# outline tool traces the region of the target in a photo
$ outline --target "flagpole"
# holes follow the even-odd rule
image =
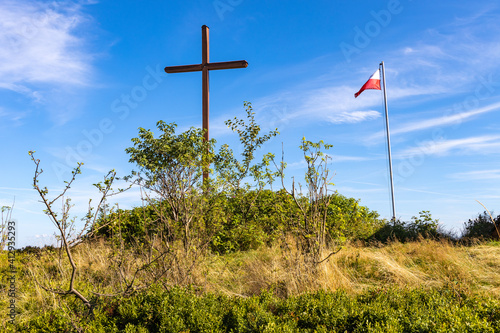
[[[391,149],[389,129],[389,122],[388,111],[387,100],[386,87],[385,70],[384,63],[383,60],[380,64],[382,69],[383,87],[384,95],[385,113],[386,125],[386,129],[388,148],[389,167],[390,175],[391,192],[392,204],[392,221],[395,222],[396,220],[395,199],[394,196],[394,186],[393,177],[392,162]]]

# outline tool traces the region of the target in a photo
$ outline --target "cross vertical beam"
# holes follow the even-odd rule
[[[224,62],[220,62],[210,63],[209,58],[209,29],[206,25],[202,25],[202,63],[194,65],[170,66],[164,69],[166,73],[178,73],[198,71],[202,71],[202,124],[204,131],[204,140],[209,141],[209,70],[216,70],[240,68],[245,68],[249,65],[245,60]],[[203,180],[205,181],[208,177],[208,171],[206,168],[203,172]]]
[[[208,66],[209,62],[209,29],[206,25],[202,25],[202,67],[203,65],[202,74],[202,91],[203,97],[202,104],[203,108],[202,113],[202,121],[204,132],[205,130],[204,137],[207,142],[209,139],[209,70]],[[204,171],[204,180],[209,176],[206,176]]]

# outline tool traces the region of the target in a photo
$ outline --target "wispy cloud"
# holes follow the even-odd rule
[[[499,151],[500,145],[500,136],[496,135],[489,135],[484,136],[480,136],[450,140],[428,141],[421,142],[417,147],[412,147],[397,153],[396,158],[406,158],[418,155],[436,155],[441,156],[446,155],[452,152],[457,152],[463,154],[469,154],[476,153],[484,154],[491,153],[491,151]]]
[[[337,186],[335,189],[340,193],[344,195],[351,195],[354,197],[358,196],[361,193],[382,193],[386,191],[386,189],[381,187],[377,188],[361,188],[345,186]]]
[[[71,87],[83,87],[89,84],[92,71],[91,63],[92,57],[86,50],[86,41],[77,32],[77,28],[92,20],[81,11],[81,5],[73,2],[44,2],[24,0],[20,1],[7,0],[0,3],[0,41],[2,45],[0,52],[0,89],[5,89],[16,92],[28,97],[34,102],[45,103],[56,95],[60,95],[62,89],[66,91]]]
[[[3,1],[0,5],[0,38],[4,46],[0,52],[0,74],[2,87],[19,91],[27,88],[23,87],[24,82],[35,83],[39,82],[47,83],[87,85],[90,68],[89,63],[89,57],[82,49],[85,42],[74,34],[74,29],[88,19],[73,5],[60,5],[54,8],[45,3],[26,1]]]
[[[7,120],[9,124],[9,126],[17,126],[21,124],[22,119],[23,119],[27,116],[27,112],[19,112],[21,111],[14,112],[5,110],[5,108],[0,107],[0,121],[3,117],[3,120]],[[5,124],[3,121],[1,122]]]
[[[474,109],[469,111],[456,113],[450,112],[451,114],[424,120],[416,120],[400,125],[394,129],[391,130],[391,135],[405,134],[407,133],[425,130],[433,128],[454,125],[471,120],[482,114],[500,110],[500,102],[496,102],[487,105],[483,107]],[[371,141],[378,139],[383,139],[385,136],[385,131],[379,131],[366,140]]]
[[[389,106],[396,104],[401,108],[418,107],[429,101],[442,101],[442,105],[429,111],[427,104],[424,108],[425,112],[420,112],[409,115],[411,120],[391,127],[391,135],[402,135],[434,128],[454,125],[473,120],[484,114],[500,110],[500,103],[489,99],[498,94],[498,77],[500,69],[497,60],[500,55],[500,45],[494,31],[500,30],[500,24],[489,9],[483,9],[476,13],[471,13],[470,17],[457,18],[451,23],[422,32],[420,39],[412,41],[394,52],[387,61]],[[366,138],[366,143],[381,142],[386,134],[383,130]],[[446,105],[451,97],[460,98],[452,105]]]
[[[355,156],[335,155],[329,155],[332,157],[332,161],[335,163],[342,162],[361,162],[371,160],[371,158],[365,157]]]
[[[271,120],[271,125],[279,125],[291,123],[301,124],[320,121],[335,124],[351,124],[358,123],[375,119],[381,116],[380,112],[374,110],[370,107],[376,104],[380,100],[380,96],[370,96],[366,99],[362,100],[354,100],[355,87],[346,85],[336,86],[329,82],[319,82],[314,78],[306,84],[302,84],[294,87],[290,87],[287,91],[277,93],[262,98],[254,103],[255,110],[262,111],[266,118]],[[322,87],[316,87],[320,83]]]
[[[449,176],[451,178],[459,180],[487,180],[500,179],[500,169],[492,169],[490,170],[481,170],[455,173]]]

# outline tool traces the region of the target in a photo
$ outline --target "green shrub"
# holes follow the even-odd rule
[[[213,231],[210,247],[213,252],[221,254],[255,249],[263,245],[271,245],[285,233],[293,231],[293,225],[301,219],[300,211],[291,198],[285,191],[258,190],[245,190],[241,189],[230,194],[220,194],[209,198],[212,206],[216,207],[203,216],[200,225],[210,225]],[[96,234],[108,238],[120,234],[127,245],[147,242],[147,235],[152,235],[161,231],[170,240],[181,239],[182,225],[177,225],[170,221],[166,222],[159,217],[158,212],[169,208],[156,202],[151,205],[113,212],[100,219],[96,228],[102,227]],[[380,219],[378,213],[360,205],[358,200],[335,193],[331,198],[327,213],[327,221],[326,228],[329,239],[335,241],[342,241],[356,239],[366,239],[383,227],[385,221]],[[171,228],[166,228],[167,223]]]
[[[497,332],[500,328],[500,301],[461,292],[453,288],[446,288],[433,290],[421,289],[378,288],[369,290],[357,296],[348,295],[345,291],[329,292],[322,291],[281,299],[266,291],[257,296],[246,298],[239,298],[210,294],[201,294],[193,289],[173,288],[167,291],[158,286],[154,286],[149,290],[134,296],[117,300],[107,299],[100,302],[96,309],[94,318],[85,318],[82,313],[80,320],[74,320],[74,324],[89,332],[275,332]],[[77,332],[70,320],[58,312],[55,311],[41,314],[27,322],[18,324],[18,329],[23,332]]]
[[[384,226],[385,221],[379,218],[379,214],[375,211],[370,211],[367,207],[359,205],[359,201],[353,198],[349,198],[339,194],[334,194],[331,199],[327,214],[327,230],[331,239],[336,240],[346,240],[367,239]]]
[[[488,213],[486,211],[481,214],[481,213],[474,219],[470,219],[464,223],[464,228],[462,234],[462,238],[466,239],[469,238],[480,238],[488,240],[494,238],[498,239],[496,232],[495,226]],[[500,214],[494,220],[495,223],[500,230]]]
[[[96,236],[111,238],[115,235],[121,235],[126,244],[134,244],[137,242],[144,242],[148,233],[155,233],[161,230],[160,220],[156,212],[157,210],[149,204],[143,207],[138,207],[128,210],[124,210],[120,209],[105,216],[100,218],[97,223],[95,229],[97,229]]]
[[[298,215],[298,210],[284,191],[274,192],[270,190],[254,191],[245,191],[241,190],[236,193],[226,197],[222,210],[224,215],[224,220],[218,232],[216,232],[211,243],[211,247],[212,251],[222,254],[238,251],[244,251],[257,248],[262,245],[272,245],[286,230],[286,224],[289,219],[294,218]]]
[[[441,234],[438,227],[438,220],[433,220],[429,211],[421,211],[418,217],[413,216],[410,222],[406,222],[399,220],[388,222],[373,235],[370,239],[382,242],[386,242],[397,239],[402,242],[414,241],[420,238],[433,238],[431,239],[439,238]]]

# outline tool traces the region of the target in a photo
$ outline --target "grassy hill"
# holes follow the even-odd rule
[[[466,224],[462,241],[442,230],[427,210],[408,221],[387,221],[355,200],[332,191],[328,166],[329,157],[323,153],[333,145],[302,139],[301,149],[307,166],[303,187],[293,179],[291,188],[284,185],[286,162],[276,162],[272,153],[265,154],[261,162],[254,163],[256,150],[278,132],[274,130],[260,137],[250,103],[246,103],[248,122],[236,118],[225,123],[239,135],[243,153],[239,160],[225,144],[216,153],[214,140],[206,141],[201,130],[191,129],[176,136],[175,125],[158,122],[159,137],[149,130],[139,128],[139,137],[132,139],[134,146],[126,150],[139,170],[126,178],[131,186],[139,186],[144,205],[130,210],[108,205],[109,198],[124,191],[111,187],[118,178],[112,169],[96,186],[102,198],[82,219],[84,226],[78,229],[69,212],[72,206],[69,199],[58,204],[82,169],[79,163],[62,191],[55,195],[40,184],[41,162],[29,153],[35,165],[34,185],[46,207],[45,212],[58,230],[59,247],[33,248],[0,253],[1,290],[0,307],[5,309],[0,315],[8,332],[377,332],[500,332],[500,245],[492,240],[500,234],[492,216],[482,215]],[[204,180],[202,176],[208,165],[213,165],[211,178]],[[10,324],[9,310],[17,314]],[[281,179],[281,189],[272,190]],[[2,245],[9,238],[1,237]],[[15,261],[8,257],[16,253]],[[12,263],[17,273],[12,274]]]
[[[116,260],[116,248],[101,240],[79,245],[74,248],[74,260],[78,267],[76,280],[78,289],[88,295],[97,290],[101,295],[92,294],[95,305],[93,317],[88,317],[88,310],[72,295],[62,296],[44,290],[40,285],[51,288],[67,285],[70,266],[61,259],[59,248],[18,254],[19,270],[17,277],[17,329],[28,332],[77,332],[79,327],[86,331],[119,332],[128,327],[127,332],[163,331],[167,332],[252,331],[335,331],[350,327],[347,331],[393,331],[398,332],[407,331],[411,316],[395,321],[393,317],[414,311],[420,313],[421,325],[419,331],[433,332],[451,330],[478,332],[494,331],[500,329],[500,245],[494,242],[472,246],[459,246],[447,241],[426,240],[404,243],[394,242],[384,245],[346,244],[339,252],[312,269],[290,239],[286,244],[221,255],[205,254],[194,263],[180,254],[165,277],[149,285],[153,278],[152,274],[139,274],[136,292],[126,296],[110,296],[124,288],[124,280],[132,281],[135,267],[140,267],[144,262],[134,249],[123,250],[122,263],[127,263],[127,268]],[[6,252],[1,261],[2,281],[7,278]],[[6,309],[8,304],[6,293],[2,292],[1,307]],[[2,311],[2,321],[7,321],[6,311]],[[189,312],[184,311],[186,306],[193,307]],[[174,311],[180,312],[168,319]],[[338,328],[331,326],[334,321]]]

